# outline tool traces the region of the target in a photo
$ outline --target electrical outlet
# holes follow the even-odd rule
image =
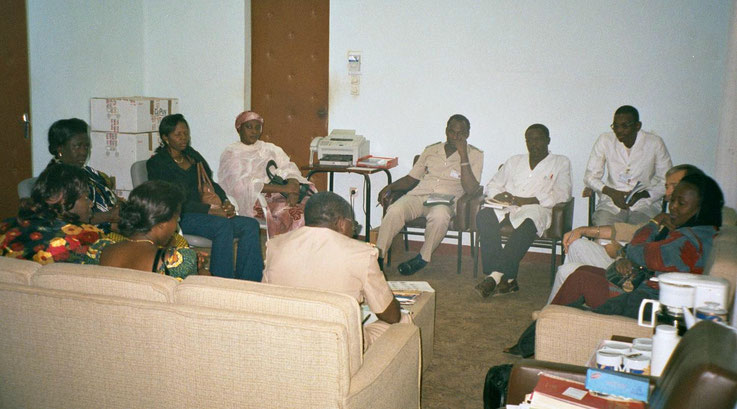
[[[351,198],[357,194],[358,188],[356,187],[350,187],[349,190],[349,194]]]

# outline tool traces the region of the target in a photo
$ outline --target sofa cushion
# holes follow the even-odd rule
[[[7,257],[0,257],[0,282],[9,283],[13,283],[29,285],[31,281],[31,277],[37,270],[41,268],[40,264],[35,262],[23,259],[15,259]]]
[[[0,407],[58,408],[182,408],[187,407],[236,408],[289,407],[338,408],[342,398],[348,394],[350,383],[347,365],[347,334],[343,325],[319,321],[111,297],[0,283],[0,380]]]
[[[62,263],[53,263],[42,267],[31,278],[31,284],[38,287],[79,292],[90,294],[104,295],[170,303],[174,301],[174,290],[178,284],[178,280],[164,275],[122,268]]]
[[[361,366],[363,346],[361,312],[355,299],[345,294],[237,280],[203,276],[188,276],[175,290],[176,303],[191,305],[238,310],[252,313],[269,314],[335,323],[345,326],[348,336],[348,343],[350,374],[355,374]]]

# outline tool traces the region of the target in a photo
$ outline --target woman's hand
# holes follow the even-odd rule
[[[226,217],[231,218],[235,216],[236,215],[235,208],[233,204],[227,200],[226,199],[223,203],[222,208],[226,215]]]
[[[630,274],[632,270],[633,266],[632,262],[628,259],[624,258],[621,258],[616,260],[615,268],[619,274],[624,276]]]
[[[202,252],[197,252],[197,266],[199,275],[205,275],[210,276],[212,275],[208,268],[209,268],[210,256],[209,254]]]
[[[219,206],[215,205],[211,205],[210,210],[209,208],[208,214],[220,217],[229,218],[233,215],[229,216],[224,207],[224,205]]]

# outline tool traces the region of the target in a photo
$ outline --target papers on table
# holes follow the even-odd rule
[[[430,286],[428,282],[422,281],[388,281],[389,286],[392,291],[408,291],[431,292],[435,292],[435,290]]]

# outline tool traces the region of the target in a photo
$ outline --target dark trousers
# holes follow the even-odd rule
[[[201,213],[185,213],[181,214],[180,226],[184,233],[205,237],[212,240],[211,260],[210,269],[213,275],[228,278],[234,278],[259,282],[261,281],[264,266],[259,237],[259,223],[255,219],[241,216],[236,216],[230,219]],[[235,272],[233,268],[233,256],[234,240],[237,236],[238,240]]]
[[[502,247],[500,230],[502,226],[510,224],[508,216],[500,223],[492,208],[483,208],[477,213],[476,223],[479,234],[483,267],[483,272],[487,275],[495,271],[503,273],[507,279],[516,279],[520,262],[537,236],[536,228],[532,220],[526,219],[510,236],[507,241],[506,246]]]

